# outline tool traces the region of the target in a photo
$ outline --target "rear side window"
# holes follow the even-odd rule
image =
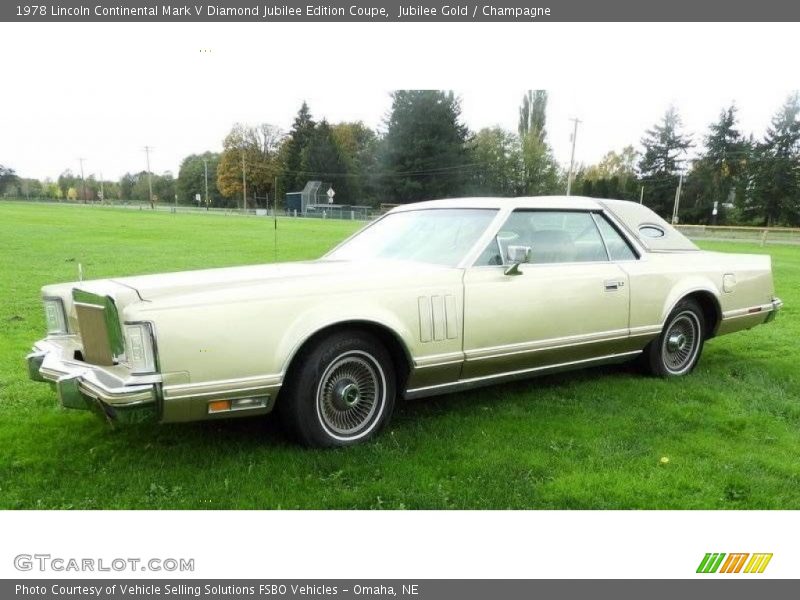
[[[626,240],[621,235],[607,220],[602,214],[595,214],[595,220],[604,240],[611,260],[614,261],[635,260],[637,257]]]

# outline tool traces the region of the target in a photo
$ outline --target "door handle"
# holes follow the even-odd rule
[[[624,281],[620,280],[605,280],[604,285],[605,291],[616,291],[620,288],[624,286]]]

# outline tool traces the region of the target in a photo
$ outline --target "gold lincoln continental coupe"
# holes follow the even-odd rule
[[[387,424],[397,398],[418,398],[561,370],[639,359],[647,371],[661,377],[683,376],[694,369],[706,340],[771,321],[782,303],[775,297],[769,256],[704,252],[654,213],[637,203],[573,197],[451,199],[404,205],[379,218],[317,260],[46,285],[42,291],[48,332],[27,358],[31,378],[53,383],[62,406],[93,410],[109,420],[178,422],[264,414],[276,409],[299,441],[310,446],[344,446],[367,440]]]

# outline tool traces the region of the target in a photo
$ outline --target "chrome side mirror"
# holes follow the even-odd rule
[[[506,262],[512,264],[504,271],[505,275],[513,276],[522,274],[519,268],[521,264],[530,262],[530,258],[532,250],[530,246],[523,246],[511,245],[507,247],[506,258]]]

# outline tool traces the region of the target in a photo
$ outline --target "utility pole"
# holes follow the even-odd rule
[[[644,185],[642,185],[640,191],[640,204],[643,204],[643,199]]]
[[[274,256],[276,263],[278,258],[277,239],[277,210],[278,188],[278,178],[279,177],[275,176],[274,181],[274,191],[273,195],[274,199],[273,204],[273,213],[274,229],[273,233],[274,245]]]
[[[578,125],[581,121],[577,118],[569,119],[574,122],[574,127],[572,137],[572,145],[570,162],[567,185],[566,195],[569,196],[571,195],[571,187],[573,175],[574,166],[574,162],[576,143]]]
[[[100,174],[100,195],[101,203],[105,204],[104,188],[103,175],[101,171]]]
[[[246,166],[244,148],[241,149],[242,171],[243,195],[243,212],[246,211],[247,206],[246,197]]]
[[[274,229],[277,230],[277,211],[278,189],[278,178],[279,177],[275,176],[274,181],[274,192],[273,197],[274,195],[273,207],[274,225]]]
[[[673,211],[672,222],[673,225],[678,223],[678,216],[680,199],[682,188],[683,173],[681,173],[679,177],[679,182],[676,191]]]
[[[80,164],[81,180],[81,191],[82,201],[85,205],[86,201],[86,195],[85,184],[83,164],[86,159],[82,157],[78,158]]]
[[[146,145],[144,148],[146,155],[146,163],[148,176],[149,196],[149,201],[152,209],[154,209],[153,193],[152,186],[152,175],[150,169],[149,153],[152,147]]]
[[[204,164],[205,182],[205,203],[208,212],[209,208],[208,185],[208,163],[207,159],[203,159]]]

